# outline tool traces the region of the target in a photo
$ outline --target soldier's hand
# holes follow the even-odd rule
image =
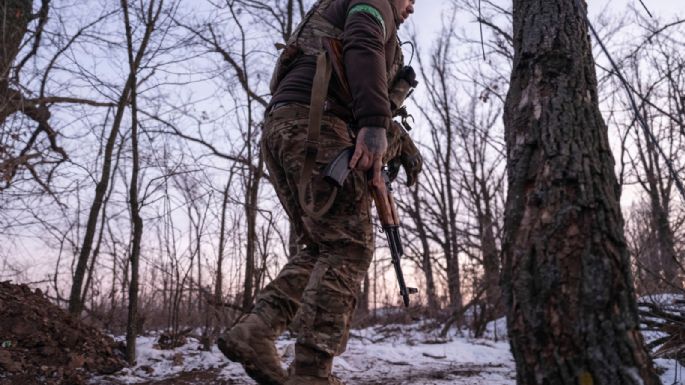
[[[348,166],[352,169],[364,171],[372,170],[372,179],[371,183],[376,186],[384,184],[381,174],[382,165],[383,165],[382,159],[388,145],[387,141],[385,128],[381,127],[372,127],[364,127],[358,132],[356,140],[355,151]]]

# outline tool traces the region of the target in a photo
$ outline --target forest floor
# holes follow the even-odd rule
[[[484,338],[477,339],[468,337],[468,332],[452,330],[447,338],[439,338],[434,323],[421,321],[414,324],[377,326],[353,331],[346,352],[336,359],[333,372],[349,385],[515,385],[515,366],[506,337],[505,323],[503,318],[490,324]],[[202,351],[197,340],[189,339],[187,344],[176,349],[163,351],[155,348],[156,336],[139,338],[139,365],[133,368],[127,368],[115,375],[95,377],[90,383],[108,385],[138,384],[153,385],[197,385],[204,384],[227,385],[255,385],[254,381],[247,377],[240,365],[227,361],[215,347],[210,351]],[[683,369],[675,360],[655,360],[664,385],[685,385],[682,374]],[[276,342],[285,367],[293,360],[294,339],[283,337]]]
[[[239,364],[230,362],[214,347],[209,351],[202,350],[199,341],[189,337],[184,345],[173,349],[160,349],[158,333],[139,337],[137,343],[137,366],[124,367],[121,338],[114,339],[73,319],[39,292],[24,286],[0,282],[0,385],[24,384],[29,385],[80,385],[91,384],[114,385],[133,384],[156,385],[255,385]],[[484,338],[471,338],[469,332],[452,329],[444,339],[437,334],[438,326],[434,321],[420,321],[406,325],[381,325],[352,331],[346,352],[335,360],[334,373],[349,385],[515,385],[515,366],[506,337],[505,323],[502,319],[489,324]],[[664,385],[684,385],[681,366],[675,360],[655,360]],[[285,367],[292,361],[294,353],[294,339],[286,335],[276,342]],[[646,334],[648,341],[659,336]]]

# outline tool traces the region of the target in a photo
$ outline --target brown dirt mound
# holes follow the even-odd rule
[[[19,384],[41,384],[50,385],[65,384],[76,385],[85,384],[88,373],[111,374],[123,368],[125,363],[116,349],[113,339],[104,335],[95,328],[88,326],[68,315],[64,310],[53,304],[39,290],[33,291],[26,285],[15,285],[8,282],[0,282],[0,385]]]

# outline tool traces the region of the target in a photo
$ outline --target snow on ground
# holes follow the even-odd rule
[[[424,332],[425,324],[419,323],[412,325],[397,325],[381,326],[352,331],[346,352],[335,360],[334,373],[349,384],[370,385],[380,384],[409,385],[449,384],[460,385],[486,384],[491,385],[514,385],[514,366],[507,341],[486,339],[472,339],[452,336],[446,339],[439,338],[436,331]],[[92,380],[93,384],[122,384],[151,383],[176,376],[183,372],[200,371],[216,371],[217,383],[240,384],[255,384],[245,374],[240,365],[227,361],[215,346],[209,352],[201,351],[199,342],[189,337],[188,344],[173,350],[160,350],[155,347],[156,335],[138,338],[138,365],[124,370],[115,376],[100,377]],[[276,342],[286,367],[292,361],[294,353],[294,339],[285,335]]]
[[[676,360],[666,359],[657,359],[653,361],[659,373],[663,385],[681,385],[685,384],[685,370]]]
[[[424,332],[425,325],[420,323],[412,325],[392,325],[353,331],[347,350],[335,363],[334,370],[340,377],[352,384],[362,383],[423,384],[481,384],[504,385],[514,384],[514,367],[508,343],[481,339],[477,340],[460,337],[440,338],[436,332]]]
[[[226,360],[215,346],[210,352],[200,350],[200,343],[195,339],[189,338],[188,343],[181,347],[171,350],[162,350],[156,347],[158,336],[152,335],[137,338],[137,359],[138,365],[124,369],[115,376],[106,376],[93,379],[92,383],[102,383],[109,379],[116,380],[117,383],[134,384],[148,381],[166,379],[185,371],[206,370],[214,369],[223,366]],[[120,340],[124,338],[116,338]]]
[[[489,324],[485,339],[476,339],[458,335],[454,329],[447,338],[439,338],[436,328],[422,322],[410,325],[387,325],[352,331],[346,352],[335,360],[333,372],[350,385],[515,385],[515,366],[506,339],[506,326],[503,319]],[[92,380],[92,384],[154,384],[158,383],[171,384],[222,384],[251,385],[255,384],[244,372],[240,365],[227,361],[215,346],[208,352],[199,350],[200,344],[197,340],[190,338],[188,344],[173,350],[160,350],[155,348],[156,336],[138,338],[138,365],[124,370],[115,376],[100,377]],[[656,360],[664,385],[685,385],[682,379],[683,369],[672,360]],[[294,339],[285,335],[276,342],[286,367],[292,361],[294,352]],[[208,383],[206,374],[199,382],[162,381],[188,372],[199,373],[211,373],[212,380]]]
[[[679,294],[655,294],[653,295],[645,296],[638,299],[638,304],[640,304],[640,310],[649,310],[646,304],[654,304],[664,311],[673,313],[682,316],[684,296]],[[685,370],[676,360],[664,359],[655,359],[654,363],[660,375],[663,385],[681,385],[685,384]],[[646,343],[651,343],[658,339],[667,336],[664,332],[656,330],[642,331]],[[655,321],[660,324],[663,320],[642,316],[641,319]],[[648,328],[647,325],[642,324],[642,328]]]

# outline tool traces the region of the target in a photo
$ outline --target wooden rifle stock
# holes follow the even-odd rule
[[[382,169],[382,176],[385,183],[382,185],[377,187],[369,183],[369,188],[375,203],[378,213],[379,219],[383,227],[390,226],[399,226],[400,224],[394,200],[391,194],[392,189],[386,169]]]

